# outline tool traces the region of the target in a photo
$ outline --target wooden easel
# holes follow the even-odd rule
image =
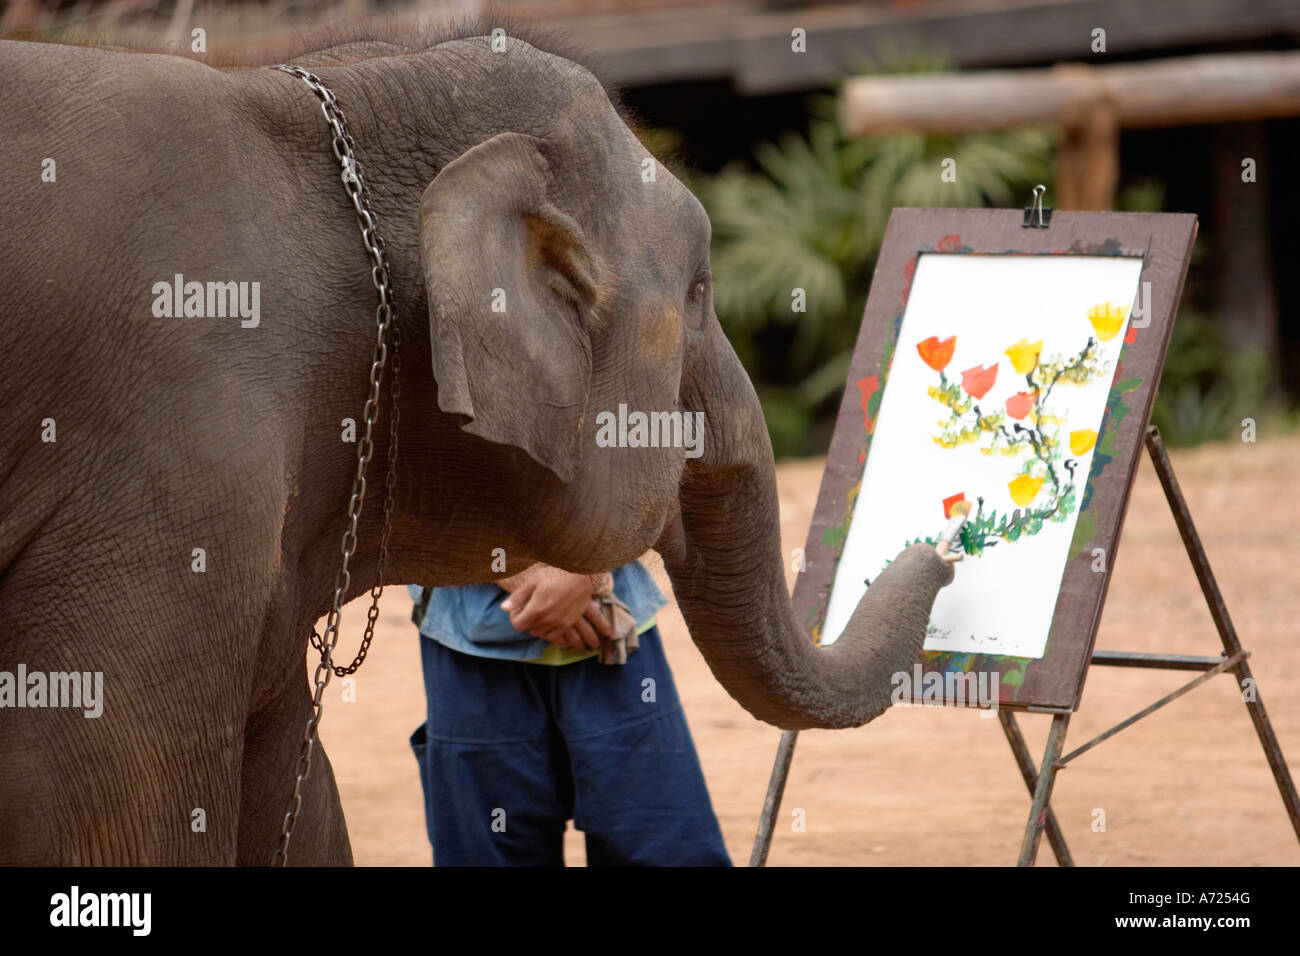
[[[1298,840],[1300,836],[1300,800],[1248,665],[1249,654],[1239,641],[1156,426],[1146,429],[1145,443],[1223,645],[1220,657],[1211,657],[1093,650],[1090,662],[1095,665],[1201,671],[1200,676],[1068,753],[1062,754],[1071,712],[1053,712],[1043,759],[1037,770],[1012,712],[1000,709],[997,714],[1023,779],[1033,799],[1017,865],[1033,866],[1045,831],[1060,866],[1075,865],[1049,803],[1057,772],[1071,761],[1131,725],[1221,673],[1230,672],[1236,676],[1239,688],[1249,682],[1250,694],[1243,697]],[[764,866],[767,858],[798,732],[784,731],[780,741],[749,865]]]

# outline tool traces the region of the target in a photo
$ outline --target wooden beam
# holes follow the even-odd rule
[[[1108,104],[1119,127],[1154,127],[1240,121],[1300,115],[1300,52],[1192,56],[1144,63],[1107,66],[1065,65],[1043,70],[997,71],[946,74],[855,77],[846,81],[841,106],[841,123],[851,135],[905,131],[939,131],[956,133],[1039,125],[1073,125],[1102,103]]]

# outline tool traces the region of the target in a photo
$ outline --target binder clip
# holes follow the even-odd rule
[[[1043,197],[1046,187],[1040,184],[1034,187],[1031,205],[1023,209],[1023,215],[1022,228],[1048,228],[1050,225],[1053,208],[1043,206]]]

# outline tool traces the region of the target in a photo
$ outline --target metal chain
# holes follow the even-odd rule
[[[371,262],[371,278],[378,295],[375,342],[369,377],[368,395],[363,411],[364,432],[357,450],[357,461],[347,513],[347,526],[341,542],[342,561],[336,575],[333,600],[323,637],[312,629],[311,642],[321,655],[313,676],[315,691],[310,715],[305,726],[295,780],[272,865],[286,866],[289,843],[302,803],[302,784],[310,772],[312,752],[323,713],[323,695],[333,673],[352,674],[363,662],[373,636],[388,548],[396,472],[398,409],[398,341],[392,288],[383,239],[379,234],[369,192],[344,115],[334,95],[315,75],[297,66],[278,65],[273,68],[302,79],[321,101],[322,111],[331,131],[331,149],[341,168],[341,179],[357,217],[363,242]],[[367,467],[373,452],[372,430],[379,413],[382,380],[392,346],[389,389],[392,404],[383,515],[375,584],[371,590],[372,601],[359,654],[348,668],[334,666],[332,655],[338,639],[342,603],[351,583],[349,565],[357,543],[357,528],[365,497]]]

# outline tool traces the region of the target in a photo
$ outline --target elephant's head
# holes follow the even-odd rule
[[[633,559],[652,546],[663,554],[690,631],[724,688],[755,716],[787,728],[863,724],[888,706],[890,674],[909,668],[920,647],[934,595],[953,573],[928,547],[908,551],[875,581],[844,638],[828,649],[818,649],[795,621],[784,581],[772,452],[757,396],[713,313],[709,264],[710,222],[697,199],[641,146],[590,72],[515,40],[508,53],[491,54],[482,39],[443,45],[475,59],[502,106],[478,125],[422,192],[420,238],[438,407],[467,432],[514,456],[511,483],[526,491],[530,556],[576,570],[594,571]]]

